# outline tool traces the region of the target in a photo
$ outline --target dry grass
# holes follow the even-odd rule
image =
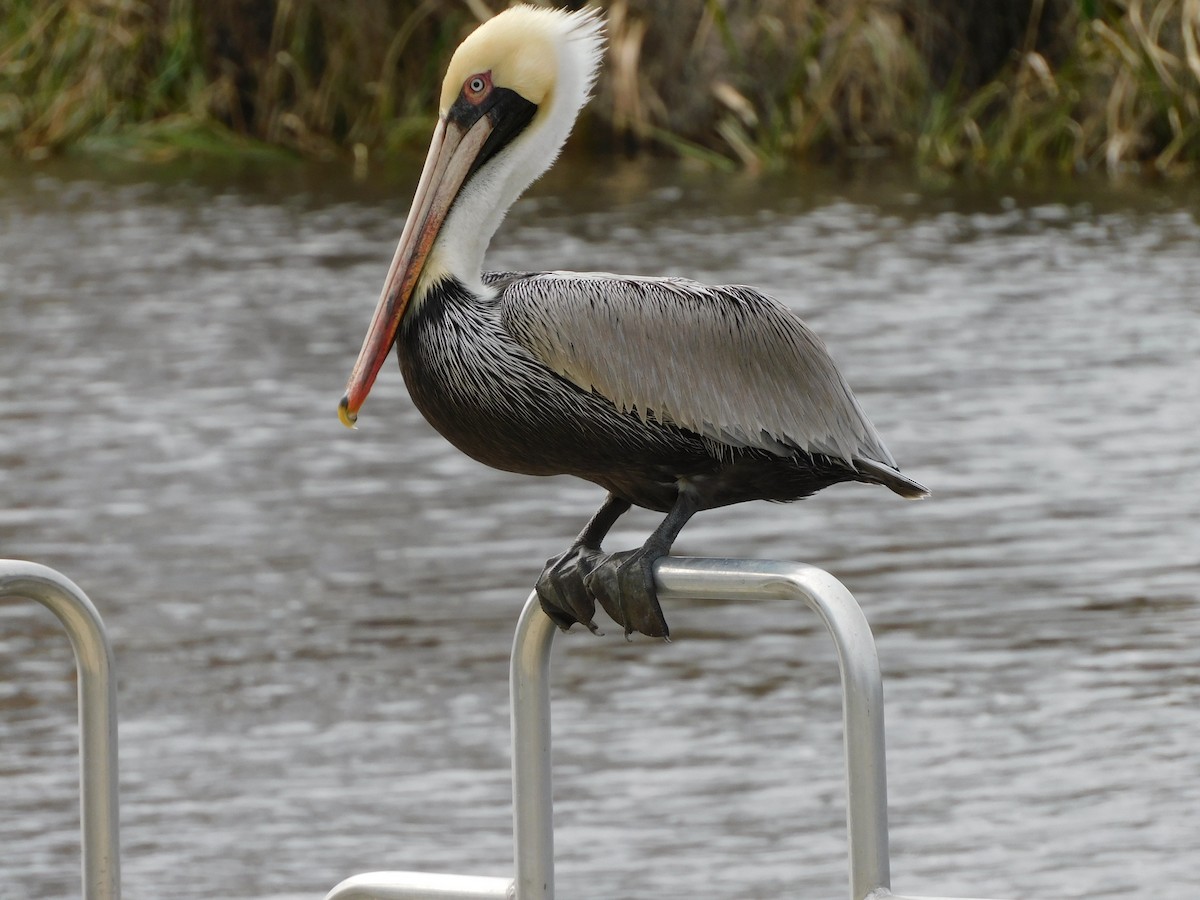
[[[0,133],[19,154],[35,158],[76,143],[93,134],[108,134],[142,121],[175,114],[188,105],[189,73],[195,69],[186,38],[161,31],[152,20],[153,10],[130,0],[50,0],[42,3],[8,2],[0,19]],[[159,45],[162,37],[178,39],[176,43]]]
[[[613,73],[606,92],[602,84],[600,104],[611,104],[611,126],[637,143],[652,141],[725,153],[747,167],[757,167],[786,157],[828,152],[840,148],[870,149],[910,133],[918,118],[912,108],[926,90],[926,76],[894,4],[872,0],[733,0],[696,3],[688,14],[670,3],[615,1],[610,5],[610,53]],[[654,23],[670,21],[669,31]]]
[[[945,100],[923,132],[920,150],[923,160],[938,167],[998,170],[1049,164],[1069,171],[1105,169],[1111,173],[1148,169],[1161,173],[1185,174],[1193,171],[1200,157],[1200,0],[1162,0],[1149,4],[1136,0],[1111,0],[1104,17],[1087,17],[1080,11],[1066,23],[1073,51],[1055,66],[1038,51],[1025,46],[1003,74],[974,94],[956,102]]]
[[[1162,172],[1182,163],[1194,167],[1200,157],[1200,0],[1159,0],[1151,4],[1135,0],[1121,3],[1122,15],[1110,23],[1100,18],[1088,23],[1082,39],[1092,97],[1108,96],[1103,104],[1088,105],[1083,123],[1101,135],[1094,152],[1111,171],[1145,160]]]
[[[0,142],[20,156],[36,158],[94,142],[143,154],[148,136],[151,155],[170,155],[173,145],[182,151],[227,149],[243,153],[249,140],[311,156],[333,156],[357,145],[381,147],[407,145],[429,126],[441,62],[475,19],[468,8],[429,0],[399,4],[382,0],[324,3],[319,0],[0,0]]]
[[[675,153],[730,167],[761,168],[800,158],[824,159],[893,153],[937,169],[994,172],[1038,168],[1190,172],[1200,159],[1200,0],[695,0],[609,0],[609,64],[580,132],[594,146]],[[16,155],[35,158],[81,146],[153,156],[277,146],[305,156],[367,156],[424,144],[445,59],[467,30],[505,0],[69,0],[0,0],[0,143]]]
[[[1036,0],[1006,11],[1014,46],[973,46],[960,35],[962,10],[925,0],[709,0],[689,19],[676,13],[667,32],[654,27],[655,16],[666,13],[649,0],[614,0],[613,59],[619,75],[610,84],[611,123],[635,142],[656,142],[686,153],[704,147],[752,169],[798,157],[841,158],[887,153],[913,156],[920,165],[943,170],[997,172],[1052,167],[1063,171],[1151,169],[1160,173],[1188,173],[1200,162],[1200,0],[1109,0],[1093,15],[1088,2]],[[994,72],[980,65],[975,57],[997,58]]]

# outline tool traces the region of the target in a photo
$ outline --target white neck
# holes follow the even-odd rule
[[[590,95],[602,47],[601,20],[584,12],[561,17],[564,27],[556,46],[558,75],[552,94],[524,131],[465,182],[429,254],[418,291],[445,276],[453,276],[479,295],[488,293],[481,280],[483,255],[509,208],[529,186],[551,166],[563,146],[580,111]]]

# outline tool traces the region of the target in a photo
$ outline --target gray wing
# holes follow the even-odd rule
[[[765,449],[785,455],[797,449],[843,459],[854,468],[855,460],[874,460],[894,469],[896,464],[818,337],[788,308],[751,288],[740,286],[713,287],[680,278],[635,278],[603,274],[538,273],[489,276],[499,298],[502,321],[512,337],[557,374],[639,416],[669,422],[724,444]]]

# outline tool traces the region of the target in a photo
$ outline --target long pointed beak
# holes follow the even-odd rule
[[[453,121],[439,120],[398,246],[387,275],[379,301],[339,406],[339,418],[344,425],[352,427],[395,340],[407,307],[423,270],[431,248],[455,199],[460,191],[492,129],[491,119],[484,114],[465,130]]]

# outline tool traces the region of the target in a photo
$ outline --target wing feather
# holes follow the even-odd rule
[[[850,390],[821,340],[788,308],[752,288],[741,286],[709,286],[683,279],[552,272],[491,275],[489,281],[498,293],[502,321],[514,339],[552,370],[582,388],[605,396],[621,409],[686,428],[719,443],[786,454],[797,449],[841,459],[853,467],[855,459],[872,459],[894,469],[896,464]]]

